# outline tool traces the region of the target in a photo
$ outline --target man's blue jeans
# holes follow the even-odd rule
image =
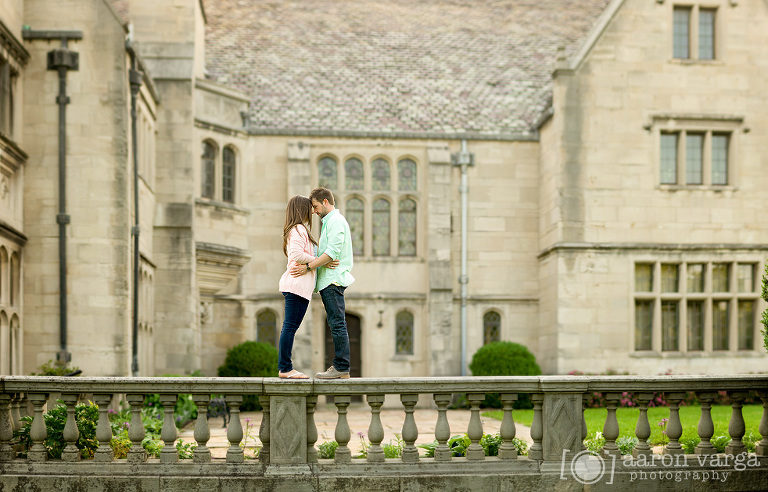
[[[328,325],[330,326],[335,352],[335,356],[333,360],[333,365],[335,369],[341,372],[348,372],[350,368],[350,349],[349,340],[345,316],[345,304],[344,295],[345,287],[334,285],[330,285],[319,292],[321,296],[326,312]]]
[[[299,327],[305,315],[309,304],[309,300],[295,294],[287,292],[283,292],[285,299],[285,315],[279,342],[279,349],[278,370],[284,373],[289,372],[293,369],[291,357],[295,334]]]

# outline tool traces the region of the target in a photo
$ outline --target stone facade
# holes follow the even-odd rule
[[[45,56],[61,42],[22,38],[22,29],[83,31],[68,47],[79,54],[79,68],[67,72],[67,243],[68,350],[74,364],[92,376],[132,374],[133,228],[139,210],[138,375],[215,373],[229,348],[245,340],[276,341],[283,318],[283,301],[276,284],[286,265],[280,242],[286,202],[329,178],[319,173],[324,158],[336,162],[335,196],[342,214],[359,219],[353,284],[346,294],[356,376],[447,376],[461,374],[461,171],[451,160],[465,140],[475,162],[468,168],[466,346],[468,359],[490,338],[522,343],[534,352],[545,373],[628,371],[635,373],[733,373],[753,371],[766,361],[759,332],[759,283],[768,249],[768,227],[763,217],[768,120],[765,116],[767,63],[759,56],[768,17],[762,4],[716,0],[700,7],[717,9],[717,55],[713,61],[675,59],[672,52],[674,2],[592,0],[579,7],[556,0],[534,7],[504,1],[489,7],[463,2],[391,2],[386,10],[372,0],[342,7],[323,0],[269,7],[218,0],[101,0],[93,1],[13,0],[1,6],[3,56],[15,72],[13,133],[0,132],[0,309],[0,373],[28,373],[60,352],[58,236],[58,86],[56,72],[47,69]],[[728,184],[662,185],[661,146],[667,135],[728,138]],[[312,372],[326,368],[325,312],[316,295],[295,341],[294,361],[298,369]],[[134,197],[130,71],[133,59],[143,76],[137,99],[138,206]],[[356,158],[365,175],[360,186],[347,181],[346,164]],[[399,171],[403,161],[415,163],[414,187],[399,186],[411,178]],[[389,183],[379,187],[373,166],[389,169]],[[368,30],[357,26],[365,10],[377,13]],[[715,277],[724,271],[730,287],[717,291]],[[679,288],[671,292],[664,281],[674,270]],[[701,268],[702,291],[687,288]],[[648,289],[638,287],[644,271],[652,275]],[[691,326],[700,327],[699,338],[687,336]],[[703,156],[711,170],[711,150]]]

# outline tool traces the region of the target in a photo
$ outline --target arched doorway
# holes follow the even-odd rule
[[[361,326],[360,317],[347,313],[345,313],[350,345],[350,377],[362,377],[361,350]],[[335,352],[330,330],[326,319],[325,336],[325,363],[324,368],[331,367]]]

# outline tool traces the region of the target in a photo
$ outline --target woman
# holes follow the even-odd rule
[[[285,298],[285,314],[279,342],[279,355],[278,366],[280,378],[293,379],[309,379],[306,375],[293,369],[291,358],[292,349],[295,333],[299,327],[307,310],[315,285],[315,271],[310,271],[306,274],[298,277],[293,277],[289,272],[294,265],[306,264],[316,259],[314,254],[317,244],[310,234],[312,211],[312,204],[309,198],[297,195],[290,199],[287,206],[283,236],[283,252],[288,258],[287,267],[279,282],[279,289]]]

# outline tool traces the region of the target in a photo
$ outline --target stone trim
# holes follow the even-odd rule
[[[768,244],[734,244],[716,243],[712,244],[700,243],[685,244],[681,243],[586,243],[574,243],[558,242],[541,251],[537,256],[538,259],[543,259],[555,252],[564,251],[631,251],[646,250],[671,251],[768,251]]]
[[[288,136],[321,137],[368,138],[403,139],[438,140],[451,140],[502,141],[539,141],[538,131],[514,133],[484,134],[474,133],[447,133],[423,132],[378,132],[335,130],[284,129],[274,128],[261,128],[249,127],[247,131],[249,135],[260,136]]]
[[[27,64],[30,58],[30,54],[2,21],[0,19],[0,44],[15,61],[22,66]]]
[[[26,235],[16,229],[0,218],[0,236],[6,237],[9,240],[21,246],[25,245],[28,239]]]

